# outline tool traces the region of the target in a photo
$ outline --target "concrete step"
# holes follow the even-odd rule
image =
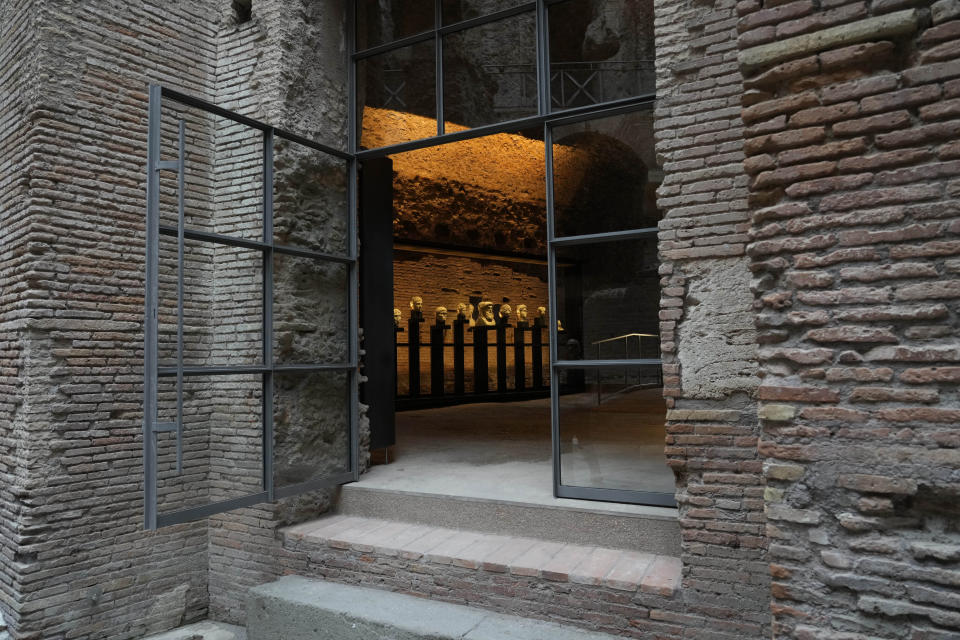
[[[503,535],[534,538],[556,542],[639,551],[657,555],[680,556],[680,533],[676,509],[613,504],[574,500],[553,500],[547,503],[523,502],[364,487],[362,483],[342,486],[337,509],[338,514],[382,519]]]
[[[547,640],[610,640],[611,636],[547,622],[500,614],[465,606],[433,601],[398,593],[307,579],[299,576],[287,576],[277,581],[252,588],[248,597],[247,630],[249,640]]]
[[[540,578],[548,581],[603,586],[622,591],[648,593],[671,598],[679,586],[681,566],[678,558],[635,551],[548,541],[527,537],[518,537],[379,519],[340,515],[334,515],[284,529],[285,547],[314,549],[322,547],[436,565],[448,565],[483,572]]]

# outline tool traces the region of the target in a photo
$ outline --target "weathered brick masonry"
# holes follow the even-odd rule
[[[757,451],[759,431],[752,397],[760,380],[746,247],[750,226],[747,181],[743,168],[743,124],[740,118],[742,85],[737,59],[735,3],[731,0],[708,2],[661,0],[656,5],[658,103],[656,112],[657,152],[665,174],[657,202],[665,217],[660,224],[661,290],[660,330],[668,411],[667,458],[676,475],[682,537],[683,587],[685,637],[722,638],[763,637],[769,635],[769,578],[764,527],[762,466]]]
[[[9,0],[0,3],[0,441],[0,606],[15,638],[132,638],[204,617],[240,622],[245,588],[292,570],[459,600],[469,592],[481,606],[603,628],[642,638],[794,638],[798,640],[947,640],[960,631],[960,425],[958,321],[960,282],[960,2],[903,0],[655,0],[657,65],[656,150],[665,175],[659,192],[662,293],[660,314],[668,415],[667,459],[677,475],[684,575],[682,590],[670,600],[484,573],[461,567],[444,570],[348,550],[281,548],[277,528],[315,516],[331,504],[324,493],[150,533],[142,532],[142,347],[146,86],[157,81],[337,146],[343,146],[345,113],[343,18],[339,2],[256,0],[252,20],[238,25],[228,0],[157,2]],[[229,251],[192,258],[191,273],[226,274],[192,299],[190,345],[198,355],[230,358],[229,346],[250,330],[228,292],[251,304],[252,284]],[[218,203],[215,231],[250,230],[230,170],[250,166],[226,142],[191,141],[196,157],[225,163],[191,183],[192,196]],[[292,322],[278,325],[281,338],[298,349],[329,348]],[[228,419],[194,444],[232,454]],[[246,405],[220,400],[202,409],[226,419]],[[323,218],[318,224],[335,241],[342,242],[342,223]],[[225,311],[230,332],[214,335],[209,318]],[[215,461],[201,448],[196,469],[209,474]]]
[[[204,523],[148,534],[142,533],[141,448],[144,163],[146,84],[157,79],[201,95],[209,91],[215,57],[215,27],[203,2],[183,2],[164,7],[102,1],[81,4],[26,1],[2,4],[3,46],[4,102],[2,258],[0,269],[3,344],[4,372],[5,383],[0,433],[3,444],[2,513],[3,552],[2,605],[15,638],[88,637],[132,637],[202,615],[206,608],[206,527]]]
[[[758,336],[763,378],[759,393],[770,553],[775,637],[801,639],[879,638],[956,639],[960,623],[957,562],[960,557],[960,411],[958,405],[957,301],[960,296],[960,142],[960,5],[956,1],[916,2],[911,0],[762,2],[745,0],[738,4],[741,71],[745,78],[743,118],[753,226],[748,250],[755,279]]]

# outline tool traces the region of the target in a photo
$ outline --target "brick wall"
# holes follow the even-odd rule
[[[346,147],[346,81],[342,7],[337,3],[263,1],[255,3],[250,23],[224,22],[218,34],[216,100],[220,105],[338,148]],[[331,491],[319,491],[210,518],[209,551],[210,617],[243,624],[246,589],[279,577],[277,528],[320,515],[331,506]],[[278,363],[345,360],[347,323],[346,270],[342,265],[320,265],[309,260],[285,256],[274,261],[274,349]],[[345,374],[317,374],[307,377],[277,376],[275,397],[276,471],[278,486],[306,480],[318,473],[349,468],[345,405]],[[279,242],[332,253],[346,254],[346,165],[288,141],[275,144],[275,236]],[[259,194],[245,186],[260,177],[246,162],[260,159],[255,144],[231,129],[224,131],[220,173],[215,174],[218,232],[259,235]],[[258,321],[251,328],[249,318],[259,315],[258,264],[233,252],[224,252],[215,270],[219,345],[221,357],[236,359],[239,335],[262,330]],[[243,438],[235,430],[247,414],[241,402],[221,409],[218,420],[211,424],[211,460],[221,451],[229,462],[219,467],[220,498],[230,498],[240,484],[259,484],[259,424],[251,424]],[[257,359],[262,346],[257,336],[248,350]],[[247,386],[240,380],[219,387],[221,392]]]
[[[752,396],[759,382],[748,258],[745,253],[750,225],[747,184],[743,169],[743,124],[740,118],[742,81],[737,62],[735,3],[731,0],[703,1],[656,1],[657,70],[656,147],[665,174],[657,199],[665,218],[660,222],[661,336],[667,404],[667,458],[676,475],[682,543],[684,613],[676,618],[693,638],[757,638],[769,635],[769,584],[763,506],[764,481],[757,449],[759,431]]]
[[[207,93],[213,69],[215,18],[206,3],[186,2],[163,6],[96,1],[80,4],[27,2],[3,3],[4,84],[21,103],[3,104],[5,131],[15,135],[4,142],[2,163],[31,162],[29,196],[22,180],[4,181],[3,195],[19,203],[9,209],[4,202],[3,329],[20,327],[16,367],[4,366],[4,373],[18,378],[15,416],[4,399],[3,439],[17,465],[13,481],[3,483],[4,567],[13,571],[14,584],[0,578],[3,601],[13,637],[134,637],[204,615],[206,608],[206,529],[204,523],[171,528],[155,534],[142,533],[141,448],[144,169],[146,140],[146,85],[156,79],[196,94]],[[35,66],[36,86],[26,89],[11,62],[11,48],[25,47],[15,52],[22,64]],[[19,134],[11,115],[30,131],[29,139]]]
[[[956,638],[959,626],[956,561],[960,558],[958,421],[956,305],[960,292],[957,257],[960,253],[960,4],[954,1],[797,2],[774,3],[749,0],[739,3],[740,66],[746,77],[743,113],[753,226],[749,251],[757,278],[756,306],[764,379],[759,391],[771,563],[774,632],[783,638]]]
[[[0,614],[14,626],[18,619],[17,595],[21,583],[20,558],[17,552],[18,540],[24,525],[22,510],[23,488],[27,482],[25,471],[29,452],[18,446],[18,437],[22,434],[25,409],[22,403],[24,381],[19,375],[22,357],[25,312],[29,312],[29,292],[24,285],[31,261],[27,245],[20,241],[31,233],[28,215],[29,174],[31,143],[28,115],[34,110],[38,86],[36,68],[36,9],[30,1],[7,2],[0,6],[0,130],[0,244]]]

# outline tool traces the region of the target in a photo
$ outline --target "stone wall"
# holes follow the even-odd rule
[[[764,377],[759,393],[771,563],[774,633],[782,638],[955,638],[960,627],[957,562],[960,558],[960,442],[958,400],[957,302],[960,297],[960,178],[960,5],[955,0],[809,3],[764,3],[748,0],[739,4],[740,67],[745,76],[744,118],[753,228],[749,253],[757,281],[755,305]]]
[[[342,7],[337,3],[263,1],[255,3],[249,23],[224,22],[218,36],[216,103],[337,148],[346,147],[346,66]],[[277,528],[316,516],[330,508],[331,491],[319,491],[210,518],[210,616],[216,619],[242,624],[246,589],[279,577]],[[279,487],[348,468],[350,457],[345,406],[347,375],[323,373],[305,377],[282,375],[275,377],[276,479]],[[342,265],[324,264],[284,255],[274,260],[274,353],[278,363],[345,361],[347,338],[347,269]],[[275,238],[278,242],[342,255],[347,252],[346,164],[286,140],[275,143]],[[217,224],[219,233],[249,233],[260,234],[257,207],[247,210],[245,203],[254,194],[244,193],[244,160],[247,143],[236,142],[223,148]],[[228,252],[216,269],[215,287],[220,291],[218,316],[241,331],[249,330],[244,321],[259,313],[260,296],[249,296],[259,287],[251,282],[259,277],[255,264]],[[237,439],[236,428],[243,404],[223,410],[220,422],[212,425],[211,460],[219,449],[233,462],[221,471],[232,490],[245,478],[253,482],[259,475],[259,428],[251,427],[248,439]],[[219,324],[222,356],[236,358],[238,341]]]
[[[676,475],[682,543],[684,614],[678,618],[692,638],[756,638],[769,636],[769,578],[764,527],[762,464],[757,451],[759,431],[752,397],[760,381],[746,248],[750,226],[747,181],[743,168],[743,124],[740,118],[742,81],[737,62],[735,3],[731,0],[660,0],[656,5],[658,103],[656,109],[657,151],[664,173],[657,203],[664,216],[660,224],[661,287],[660,331],[667,401],[667,458]]]
[[[17,603],[22,581],[22,563],[17,548],[24,525],[23,502],[29,451],[19,445],[18,438],[23,434],[26,409],[22,402],[25,382],[19,375],[23,361],[24,317],[29,311],[29,289],[23,285],[30,270],[31,255],[24,240],[30,235],[28,208],[30,161],[32,148],[28,116],[36,109],[38,83],[36,48],[36,7],[28,0],[4,3],[0,8],[0,129],[0,217],[0,367],[0,617],[15,625],[19,615]]]
[[[13,460],[16,469],[2,480],[3,568],[14,575],[0,579],[2,601],[13,638],[100,637],[132,638],[203,616],[206,611],[206,527],[204,522],[151,533],[142,532],[142,344],[145,164],[147,83],[157,80],[201,96],[211,89],[216,16],[207,3],[185,1],[173,5],[119,4],[105,0],[82,3],[15,2],[2,5],[4,92],[16,102],[2,104],[4,128],[3,189],[3,218],[2,300],[4,336],[17,335],[17,349],[4,348],[4,376],[16,376],[19,387],[3,395],[1,435],[4,465]],[[11,54],[13,50],[23,68],[33,67],[34,87],[28,87]],[[17,163],[31,175],[28,184],[5,163]]]
[[[14,638],[134,638],[210,615],[237,621],[245,587],[276,576],[274,528],[318,514],[330,503],[328,494],[313,494],[196,523],[143,533],[142,464],[144,209],[148,83],[159,82],[342,148],[345,144],[345,57],[340,4],[257,2],[251,21],[238,24],[230,2],[141,3],[134,7],[105,0],[80,4],[24,1],[1,6],[0,115],[6,137],[0,154],[3,243],[0,264],[0,480],[0,605]],[[240,459],[237,450],[259,439],[257,378],[236,381],[191,380],[187,396],[186,476],[175,474],[172,438],[161,437],[161,494],[165,510],[200,505],[260,486],[259,449]],[[182,114],[188,123],[187,217],[192,226],[257,238],[260,198],[259,141],[227,122],[169,104],[164,109],[163,158],[174,153],[176,117]],[[231,362],[260,356],[259,324],[248,312],[259,309],[259,254],[188,242],[186,273],[186,363]],[[329,163],[278,143],[276,226],[279,240],[331,252],[345,250],[344,170]],[[283,357],[326,357],[332,344],[345,345],[345,301],[328,294],[345,290],[345,278],[293,261],[277,264],[277,291],[326,298],[338,309],[320,308],[324,330],[305,329],[288,302],[278,301],[275,351]],[[304,395],[290,381],[278,381],[278,447],[301,447],[304,428],[327,434],[345,424],[344,410],[283,402]],[[167,240],[161,248],[161,356],[171,358],[175,296],[174,246]],[[164,173],[160,215],[169,224],[175,212],[174,180]],[[332,199],[320,202],[318,193],[290,192],[306,171]],[[284,454],[283,480],[302,472],[299,459]],[[309,385],[344,389],[345,381],[310,380]],[[241,413],[249,427],[246,440],[234,438]],[[162,409],[171,413],[170,394],[161,393]],[[312,244],[320,227],[329,246]],[[329,217],[339,205],[340,219]]]

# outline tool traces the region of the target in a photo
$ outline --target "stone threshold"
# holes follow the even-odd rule
[[[552,582],[602,586],[628,592],[637,592],[666,597],[673,597],[681,584],[681,564],[679,558],[634,551],[547,541],[531,538],[500,535],[387,520],[343,515],[333,515],[284,529],[282,533],[286,541],[399,558],[437,565],[448,565],[485,572],[538,578]]]

